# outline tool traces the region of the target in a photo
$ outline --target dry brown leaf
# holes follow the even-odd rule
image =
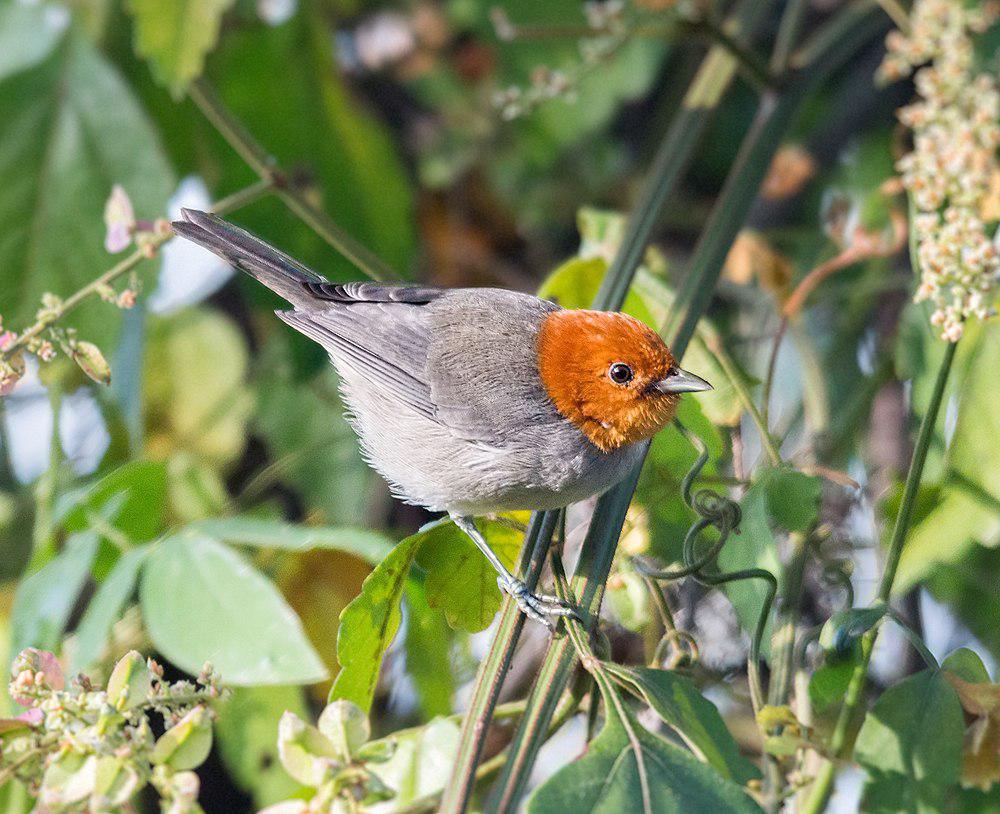
[[[816,161],[801,145],[791,144],[780,148],[773,159],[761,188],[761,196],[768,200],[781,200],[792,196],[800,191],[804,185],[816,173]]]

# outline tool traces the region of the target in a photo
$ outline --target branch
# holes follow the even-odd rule
[[[288,174],[278,166],[276,159],[265,151],[249,132],[229,111],[215,92],[204,80],[200,79],[191,84],[188,92],[191,99],[217,131],[260,178],[271,183],[276,193],[292,212],[318,234],[323,240],[353,263],[367,276],[374,280],[385,281],[397,279],[398,275],[384,261],[342,229],[322,210],[311,205],[300,192],[288,184]]]
[[[47,329],[92,296],[107,289],[111,284],[136,267],[144,260],[152,258],[160,247],[175,236],[169,229],[149,233],[142,246],[113,266],[94,280],[69,296],[54,307],[43,309],[35,323],[17,336],[0,354],[0,360],[10,361],[16,353],[24,349]],[[263,179],[219,201],[211,207],[212,211],[221,215],[231,212],[269,194],[274,189],[271,179]]]

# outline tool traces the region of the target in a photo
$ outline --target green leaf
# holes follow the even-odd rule
[[[1000,656],[1000,628],[997,624],[996,595],[996,574],[1000,572],[1000,550],[974,544],[972,549],[960,560],[949,566],[937,566],[932,572],[927,582],[928,587],[937,600],[948,604],[962,621],[990,650],[995,657]]]
[[[624,812],[650,814],[689,814],[693,812],[760,812],[758,806],[732,781],[721,778],[716,771],[700,762],[684,750],[643,729],[627,711],[621,712],[610,712],[602,732],[590,744],[585,755],[559,771],[533,793],[527,804],[528,814],[620,814]]]
[[[139,571],[150,549],[148,545],[127,551],[117,562],[110,573],[100,585],[89,603],[76,631],[75,644],[71,654],[70,673],[76,674],[86,669],[101,657],[107,644],[112,626],[120,618],[122,610],[133,593],[138,579]]]
[[[227,770],[237,784],[252,793],[256,810],[291,797],[300,786],[287,775],[279,761],[276,735],[281,715],[288,709],[301,718],[309,716],[301,688],[290,686],[261,688],[235,688],[230,699],[219,707],[219,718],[216,724],[216,742]]]
[[[750,568],[759,568],[772,572],[781,584],[781,567],[777,552],[777,545],[769,523],[770,515],[767,508],[767,491],[760,482],[754,482],[746,492],[741,503],[742,516],[739,535],[733,535],[720,552],[717,561],[721,571],[735,571]],[[722,589],[732,602],[742,628],[752,634],[755,628],[768,592],[767,584],[762,579],[749,579],[723,584]],[[768,620],[761,646],[762,655],[768,657],[773,619],[772,615]]]
[[[0,80],[36,65],[48,56],[57,45],[68,27],[70,20],[68,9],[53,3],[29,4],[15,1],[0,4]]]
[[[158,738],[149,759],[155,765],[164,765],[175,771],[184,771],[196,768],[202,764],[208,756],[212,743],[212,730],[210,713],[204,706],[197,706],[185,715]]]
[[[393,542],[384,535],[369,529],[307,526],[246,516],[201,520],[193,526],[214,538],[233,544],[300,552],[318,549],[330,549],[353,554],[370,563],[377,564],[392,550]]]
[[[426,571],[425,590],[429,607],[441,610],[452,628],[474,633],[484,629],[490,624],[500,607],[502,599],[497,583],[497,572],[468,536],[450,521],[442,521],[424,527],[416,562]],[[508,568],[512,568],[523,542],[523,532],[501,523],[477,518],[476,524],[492,549]]]
[[[420,708],[426,719],[452,713],[452,700],[455,690],[455,680],[451,656],[454,634],[441,613],[429,607],[423,585],[412,579],[407,582],[405,589],[407,617],[405,646],[406,654],[406,669],[414,683]]]
[[[957,695],[940,670],[926,670],[904,680],[885,691],[865,718],[856,742],[855,757],[868,774],[862,801],[863,810],[872,812],[921,811],[938,811],[949,787],[957,784],[961,770],[964,724],[962,709]]]
[[[706,698],[690,680],[673,671],[641,667],[623,667],[607,663],[606,668],[632,685],[639,691],[646,702],[684,741],[696,754],[723,776],[743,785],[752,779],[759,778],[760,773],[756,766],[743,756],[714,704]]]
[[[810,677],[808,690],[811,703],[816,714],[823,714],[841,701],[845,695],[856,665],[856,659],[842,659],[821,666]]]
[[[345,699],[350,700],[366,712],[370,710],[384,653],[395,637],[401,620],[400,602],[405,583],[418,548],[424,539],[419,531],[400,542],[364,581],[361,594],[346,607],[340,616],[337,651],[341,668],[330,691],[329,700]]]
[[[95,532],[88,531],[70,535],[62,551],[44,566],[19,584],[15,594],[11,614],[11,645],[10,654],[13,659],[26,646],[54,652],[58,650],[71,612],[89,575],[97,551],[99,539]]]
[[[249,357],[245,339],[236,323],[216,310],[188,309],[176,315],[151,323],[145,358],[143,392],[150,446],[161,456],[177,451],[187,451],[203,462],[217,467],[234,461],[244,449],[253,400],[245,381],[249,364]]]
[[[144,622],[153,644],[168,659],[190,673],[197,673],[209,661],[230,685],[313,683],[325,679],[326,670],[302,631],[301,622],[272,584],[230,548],[201,533],[185,531],[165,537],[152,551],[143,570],[140,593]]]
[[[379,811],[389,814],[405,807],[419,798],[441,791],[454,768],[459,742],[459,727],[455,722],[437,717],[424,726],[388,738],[381,743],[393,744],[395,748],[391,757],[384,763],[368,766],[387,786],[396,792],[396,796],[386,803],[379,806]]]
[[[971,649],[962,647],[949,654],[941,664],[942,669],[953,673],[968,683],[991,683],[991,678],[988,671],[979,655]]]
[[[872,607],[862,608],[853,608],[836,613],[825,622],[820,632],[818,643],[830,654],[843,656],[850,651],[861,636],[881,621],[888,611],[885,605],[879,604]]]
[[[347,764],[354,757],[371,736],[371,730],[367,715],[357,706],[347,700],[338,700],[330,703],[323,710],[318,721],[318,730],[333,744],[339,759]]]
[[[819,478],[807,475],[787,467],[765,468],[759,472],[757,476],[765,490],[768,514],[777,525],[791,532],[807,532],[816,521],[818,513],[821,489],[821,483]]]
[[[169,87],[175,98],[179,99],[190,82],[201,74],[206,54],[213,48],[216,42],[223,13],[233,4],[234,0],[128,0],[127,6],[135,21],[135,51],[150,61],[154,74],[159,82]]]
[[[151,219],[161,215],[175,182],[155,133],[126,83],[82,34],[73,33],[45,62],[0,82],[0,174],[5,180],[0,190],[0,290],[4,291],[3,317],[13,326],[32,323],[42,294],[48,290],[64,297],[86,284],[114,261],[104,250],[103,207],[114,183],[122,184],[132,200],[137,217]],[[120,323],[119,309],[94,299],[74,311],[73,322],[81,337],[103,346],[115,337]]]
[[[144,461],[132,461],[114,469],[91,486],[59,497],[56,508],[57,522],[70,531],[81,531],[93,525],[90,518],[91,512],[98,515],[132,541],[141,542],[153,539],[163,530],[166,492],[166,468],[162,462]]]

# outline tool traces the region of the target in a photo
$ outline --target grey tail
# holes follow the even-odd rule
[[[213,214],[190,209],[182,209],[182,220],[172,222],[174,232],[214,252],[232,265],[253,277],[297,307],[307,307],[311,303],[315,305],[316,296],[310,290],[310,285],[326,282],[322,278],[287,255],[246,231]]]

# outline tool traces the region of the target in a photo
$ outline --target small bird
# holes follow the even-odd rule
[[[172,223],[174,232],[209,249],[279,294],[293,306],[276,316],[325,348],[337,370],[349,416],[367,462],[387,480],[394,496],[432,511],[447,512],[499,572],[498,583],[528,616],[549,625],[548,615],[574,615],[557,597],[532,593],[498,558],[474,523],[474,516],[506,511],[557,509],[603,492],[625,477],[641,459],[643,443],[673,419],[682,393],[713,389],[705,380],[680,368],[659,335],[639,320],[621,313],[567,309],[533,296],[495,288],[446,289],[361,282],[333,284],[244,230],[212,214],[183,209],[183,220]]]

